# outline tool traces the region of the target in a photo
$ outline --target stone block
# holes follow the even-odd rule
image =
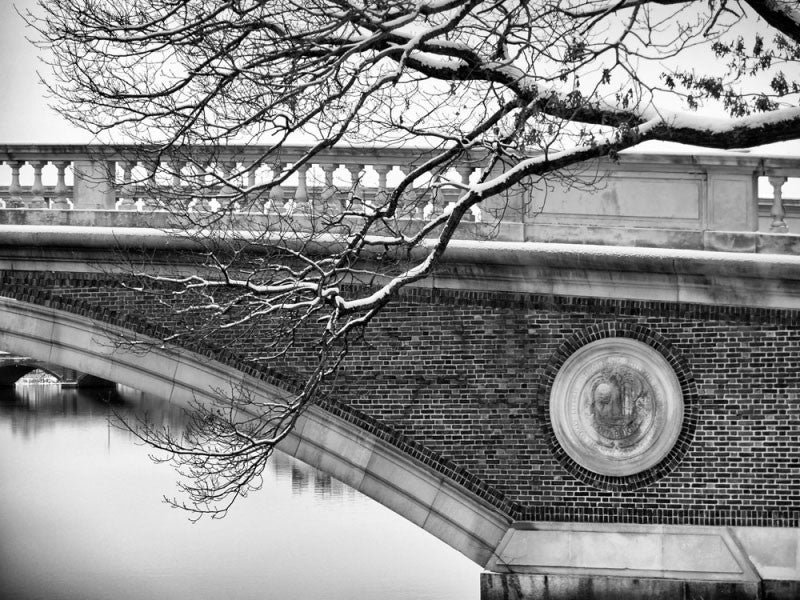
[[[498,539],[485,539],[474,534],[470,529],[471,523],[463,524],[450,520],[447,516],[431,510],[423,526],[425,530],[466,556],[479,565],[484,566],[489,562],[493,555],[494,548]]]
[[[508,528],[508,520],[499,518],[490,518],[485,506],[478,501],[465,496],[459,489],[444,480],[431,506],[433,514],[441,515],[451,523],[457,524],[459,528],[468,532],[471,537],[481,540],[481,544],[494,548],[499,544]]]
[[[797,600],[800,596],[800,581],[794,580],[765,580],[762,582],[763,600]]]
[[[547,592],[546,575],[514,574],[505,574],[485,572],[480,576],[481,600],[518,600],[545,599]]]
[[[800,580],[800,528],[752,527],[737,527],[732,529],[733,534],[741,545],[762,579],[767,580]]]
[[[415,496],[383,479],[366,472],[363,478],[358,491],[390,509],[421,528],[430,514],[430,505],[422,502],[419,496]]]
[[[710,170],[708,174],[708,194],[706,212],[708,230],[744,231],[755,231],[758,227],[757,203],[753,200],[757,197],[756,178],[750,173],[720,171]]]
[[[800,254],[800,239],[797,235],[762,233],[758,233],[755,240],[756,242],[755,252],[763,254],[782,254],[795,255]]]
[[[509,535],[508,541],[500,552],[503,564],[513,568],[517,566],[539,566],[544,567],[567,566],[574,565],[575,559],[570,536],[565,535],[560,531],[537,530],[533,531],[521,531],[517,529],[511,529]]]
[[[737,582],[715,581],[687,581],[685,584],[685,600],[760,600],[761,596],[760,589],[760,582]]]
[[[481,574],[481,600],[669,600],[684,600],[684,583],[680,580],[626,577],[558,575],[528,574],[512,573],[508,574],[490,573]]]
[[[744,252],[751,253],[756,251],[757,243],[757,234],[749,232],[715,231],[705,231],[703,237],[703,249],[708,250],[731,252]]]
[[[664,566],[674,571],[690,572],[742,574],[743,570],[721,536],[717,534],[703,534],[699,535],[684,532],[680,534],[664,535]]]
[[[321,410],[310,410],[304,416],[302,427],[298,432],[300,441],[294,454],[296,458],[325,472],[340,481],[357,489],[361,484],[364,472],[373,453],[374,439],[369,437],[364,431],[346,423]]]

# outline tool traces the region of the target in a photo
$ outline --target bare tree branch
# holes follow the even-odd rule
[[[725,149],[800,138],[800,9],[794,0],[568,0],[504,1],[456,0],[355,2],[344,0],[39,0],[39,8],[27,17],[54,70],[45,79],[67,119],[109,139],[141,143],[142,152],[128,160],[127,185],[147,189],[150,200],[169,213],[180,236],[196,241],[195,270],[156,271],[145,264],[131,265],[131,287],[173,311],[183,325],[168,336],[173,344],[187,337],[235,349],[237,336],[258,335],[263,347],[244,358],[265,369],[277,368],[300,356],[298,374],[304,383],[290,402],[265,404],[233,390],[219,392],[220,406],[199,410],[194,431],[182,437],[145,427],[141,436],[169,452],[185,476],[190,508],[200,514],[225,514],[231,501],[254,485],[275,443],[289,433],[297,417],[328,386],[343,358],[383,307],[405,286],[432,274],[459,225],[507,195],[526,198],[524,187],[568,176],[566,169],[591,158],[612,155],[646,140],[665,140]],[[368,144],[381,148],[415,147],[420,156],[378,194],[364,193],[360,170],[351,167],[349,184],[336,179],[333,150]],[[283,197],[283,186],[296,185],[299,194],[311,194],[301,184],[310,173],[325,180],[321,191],[302,206]],[[755,34],[751,25],[760,16],[773,31]],[[148,172],[132,182],[132,171],[142,166]],[[247,149],[255,142],[269,146],[265,152]]]

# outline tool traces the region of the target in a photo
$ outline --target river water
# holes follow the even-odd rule
[[[294,599],[475,600],[479,595],[479,567],[438,540],[367,497],[284,454],[276,454],[265,472],[263,489],[237,501],[227,518],[191,524],[186,513],[169,507],[161,497],[176,496],[175,473],[169,465],[155,465],[131,434],[109,425],[110,412],[147,414],[149,419],[178,425],[182,415],[158,400],[126,388],[93,391],[65,389],[52,385],[19,385],[11,390],[0,390],[0,597],[7,599],[87,600],[104,599]]]

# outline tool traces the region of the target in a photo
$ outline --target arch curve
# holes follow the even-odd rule
[[[317,406],[311,406],[299,419],[292,433],[279,445],[279,449],[351,486],[431,533],[481,566],[485,566],[496,558],[496,551],[512,520],[497,508],[426,464],[360,427]],[[135,388],[181,407],[189,407],[193,401],[212,402],[214,390],[239,387],[258,400],[281,400],[289,397],[285,390],[204,356],[177,348],[154,347],[143,353],[110,344],[110,336],[132,332],[79,315],[0,296],[0,343],[5,350]]]
[[[19,364],[21,365],[9,365],[0,367],[0,387],[7,388],[13,387],[19,379],[24,377],[38,368],[37,366]]]
[[[60,383],[65,381],[65,374],[59,369],[34,360],[27,360],[23,359],[13,363],[0,365],[0,387],[12,387],[22,378],[35,371],[41,371],[53,377]]]

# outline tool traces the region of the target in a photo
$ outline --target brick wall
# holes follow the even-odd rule
[[[490,293],[408,290],[372,324],[367,339],[350,358],[331,393],[341,404],[331,400],[327,407],[421,457],[520,519],[649,523],[800,526],[800,313],[793,311]],[[658,348],[678,371],[687,404],[687,420],[676,450],[665,463],[638,478],[596,478],[569,463],[554,443],[545,407],[556,368],[575,347],[601,336],[632,336]],[[125,289],[111,279],[83,275],[6,273],[0,281],[4,293],[140,328],[154,323],[165,329],[172,326],[170,313],[152,300]],[[244,336],[234,331],[211,345],[228,341],[223,359],[236,362],[259,350],[259,335],[269,327],[264,323]],[[293,356],[287,362],[302,370],[303,357]]]

